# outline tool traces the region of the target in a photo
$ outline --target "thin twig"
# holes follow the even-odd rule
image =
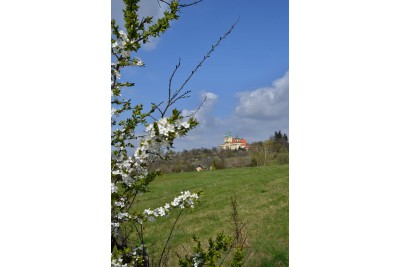
[[[222,40],[226,38],[232,31],[236,25],[239,21],[239,17],[227,32],[224,33],[215,44],[211,46],[211,48],[206,54],[203,58],[191,72],[191,73],[183,83],[178,90],[175,91],[171,97],[170,93],[171,85],[173,77],[176,71],[179,68],[180,64],[180,60],[179,62],[170,78],[169,85],[169,94],[168,101],[164,109],[161,113],[162,116],[164,116],[169,108],[178,100],[184,98],[186,98],[190,91],[187,91],[182,94],[180,94],[183,89],[189,81],[197,71],[200,68],[207,58],[209,58],[211,54],[215,49],[215,48],[219,46]]]
[[[137,195],[137,192],[135,192],[135,195],[134,195],[132,200],[131,203],[130,202],[128,209],[127,207],[127,211],[128,213],[135,200]],[[129,199],[128,200],[129,202]]]
[[[174,223],[171,229],[168,237],[162,252],[160,256],[158,266],[161,266],[161,264],[163,257],[164,254],[167,246],[168,246],[169,242],[171,239],[172,234],[179,219],[184,210],[182,208]]]
[[[181,60],[179,57],[178,63],[175,67],[175,68],[171,76],[170,77],[169,82],[168,92],[169,94],[168,99],[170,102],[171,98],[171,87],[173,78],[177,70],[180,66],[181,62]]]
[[[178,90],[177,89],[176,95],[181,91],[194,74],[206,59],[207,59],[217,46],[219,46],[220,42],[224,39],[231,33],[233,29],[236,25],[238,23],[239,19],[238,19],[225,34],[221,37],[219,39],[215,45],[212,45],[211,49],[209,50],[202,60],[196,67],[189,76]]]
[[[200,0],[187,4],[179,4],[178,6],[181,8],[183,8],[191,6],[199,3],[203,1],[204,0]],[[158,2],[162,2],[168,5],[170,5],[170,3],[164,0],[158,0]]]
[[[198,107],[194,112],[189,115],[185,116],[186,117],[193,117],[201,108],[207,99],[207,96],[206,96]]]
[[[203,1],[204,0],[200,0],[193,2],[189,4],[179,4],[179,7],[183,8],[191,6],[199,3]]]

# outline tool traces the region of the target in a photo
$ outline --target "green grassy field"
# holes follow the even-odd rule
[[[245,261],[245,266],[289,266],[289,186],[289,165],[275,165],[273,166],[230,169],[198,172],[194,172],[164,175],[150,184],[150,192],[145,194],[141,197],[140,208],[155,208],[173,200],[182,191],[188,190],[192,192],[203,191],[201,203],[179,220],[179,227],[174,236],[170,256],[170,266],[178,266],[176,254],[184,255],[186,250],[190,251],[194,243],[191,238],[194,234],[204,240],[203,244],[211,237],[215,237],[217,233],[222,231],[226,234],[231,234],[232,229],[231,222],[232,209],[231,204],[231,197],[235,195],[238,205],[239,217],[246,225],[248,245],[247,254],[249,258]],[[174,213],[168,219],[159,219],[155,222],[146,224],[145,233],[147,245],[150,251],[160,251],[174,221]],[[151,258],[156,259],[158,255],[150,254]]]

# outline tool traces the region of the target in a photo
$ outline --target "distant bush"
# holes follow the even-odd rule
[[[278,163],[284,164],[288,164],[289,162],[289,153],[287,152],[285,153],[280,153],[277,155],[277,159]]]
[[[212,168],[215,169],[225,169],[225,162],[223,158],[222,159],[220,158],[215,158],[212,163]]]

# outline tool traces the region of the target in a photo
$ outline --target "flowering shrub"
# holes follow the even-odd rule
[[[199,123],[192,117],[184,118],[177,109],[173,109],[168,117],[167,113],[173,103],[181,97],[180,90],[168,99],[164,112],[160,112],[159,119],[154,119],[156,110],[161,111],[161,106],[153,105],[149,111],[145,112],[142,103],[132,107],[131,101],[122,98],[122,88],[134,86],[129,82],[121,82],[121,69],[127,67],[144,67],[144,62],[139,58],[132,55],[140,49],[141,45],[147,42],[149,38],[158,36],[168,28],[170,21],[178,18],[177,12],[181,6],[176,0],[169,3],[169,9],[164,13],[164,17],[153,23],[151,17],[146,17],[140,20],[137,13],[139,0],[124,0],[126,7],[124,11],[126,33],[112,20],[112,28],[111,51],[114,61],[111,65],[111,94],[112,98],[111,121],[112,128],[111,143],[113,150],[111,164],[111,241],[112,245],[111,266],[148,266],[149,262],[143,237],[142,224],[148,221],[153,221],[160,217],[167,217],[172,209],[193,208],[195,203],[199,198],[198,194],[186,191],[172,201],[159,208],[141,211],[135,210],[135,201],[138,195],[146,192],[148,184],[160,173],[154,172],[149,172],[149,166],[154,159],[165,158],[165,151],[171,149],[175,139],[186,134]],[[144,134],[136,132],[139,127],[145,128]],[[128,149],[133,150],[133,155],[128,155]],[[136,235],[132,239],[131,234],[132,228]]]
[[[122,30],[112,19],[111,26],[112,30],[111,49],[113,60],[111,64],[111,124],[112,128],[111,141],[112,148],[111,175],[111,265],[116,267],[143,266],[149,266],[150,262],[143,235],[143,223],[152,222],[159,218],[167,218],[173,208],[181,210],[172,228],[158,262],[159,267],[175,225],[184,209],[192,208],[199,199],[199,193],[183,192],[169,203],[154,209],[137,210],[135,206],[138,196],[148,191],[148,185],[161,173],[149,171],[150,166],[155,159],[166,159],[166,152],[172,148],[175,139],[185,135],[199,123],[193,116],[183,117],[178,109],[171,109],[177,100],[184,98],[190,91],[182,92],[183,88],[195,72],[219,43],[232,29],[225,34],[212,48],[179,89],[173,92],[170,84],[168,98],[165,102],[158,105],[152,104],[151,109],[145,112],[142,103],[132,106],[131,101],[123,98],[122,90],[127,87],[131,87],[135,84],[128,82],[121,82],[121,70],[126,67],[144,67],[145,63],[141,59],[134,55],[149,38],[158,36],[168,28],[171,21],[177,19],[180,8],[191,4],[182,5],[177,1],[168,2],[160,0],[162,4],[168,4],[169,8],[157,22],[153,23],[152,17],[139,18],[137,13],[139,0],[124,0],[125,5],[124,14],[126,31]],[[171,79],[178,68],[179,63],[172,74]],[[138,130],[143,128],[143,132]]]

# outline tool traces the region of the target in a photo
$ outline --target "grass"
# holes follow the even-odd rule
[[[186,251],[191,252],[194,244],[191,237],[195,235],[200,237],[204,244],[210,238],[222,231],[227,234],[232,234],[231,213],[232,215],[231,197],[236,196],[238,206],[239,216],[242,222],[246,223],[248,246],[247,254],[249,257],[246,261],[245,266],[289,266],[289,233],[288,182],[289,178],[288,165],[272,165],[274,166],[243,168],[163,175],[150,185],[150,192],[143,195],[139,204],[139,209],[158,207],[170,201],[182,191],[188,190],[192,192],[204,191],[200,204],[196,205],[195,209],[188,211],[179,221],[177,230],[171,243],[170,266],[178,266],[176,253],[184,257]],[[152,253],[161,251],[175,218],[176,213],[165,219],[160,219],[155,222],[146,224],[145,233],[147,245],[150,250],[150,257],[156,261],[158,255]]]

